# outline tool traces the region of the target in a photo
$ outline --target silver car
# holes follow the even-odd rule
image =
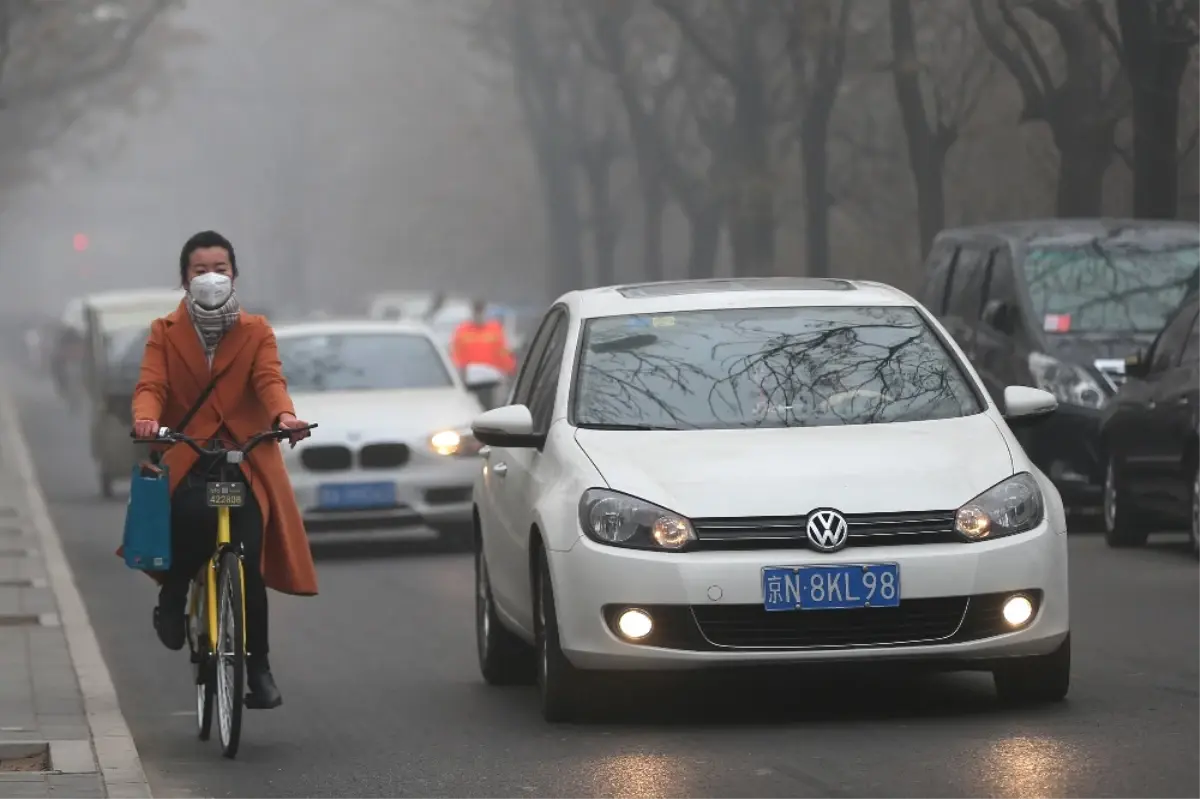
[[[472,392],[486,386],[467,386],[426,327],[411,322],[372,321],[326,321],[280,326],[275,329],[283,369],[299,417],[320,424],[313,436],[292,449],[284,447],[284,458],[311,541],[409,537],[415,529],[433,528],[457,547],[467,544],[471,533],[471,497],[473,480],[481,467],[478,444],[468,426],[482,408]]]

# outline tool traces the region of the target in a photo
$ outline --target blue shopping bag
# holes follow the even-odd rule
[[[171,565],[171,524],[170,485],[168,469],[164,466],[133,466],[123,537],[123,555],[126,565],[131,568],[148,571],[157,571],[169,569]]]

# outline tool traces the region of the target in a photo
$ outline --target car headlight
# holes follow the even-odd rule
[[[482,446],[469,429],[448,429],[433,433],[428,439],[428,448],[437,455],[465,457],[478,455]]]
[[[679,551],[697,539],[691,523],[680,515],[639,498],[605,489],[594,488],[586,491],[581,498],[579,509],[581,526],[587,536],[600,543],[630,548]]]
[[[1098,380],[1081,367],[1061,361],[1043,353],[1033,352],[1028,355],[1028,364],[1038,388],[1052,393],[1060,403],[1096,409],[1102,408],[1107,404],[1108,394]]]
[[[1034,477],[1028,473],[1019,473],[990,488],[959,508],[955,517],[955,530],[968,541],[982,541],[1026,532],[1040,524],[1045,515],[1045,505],[1041,491]]]

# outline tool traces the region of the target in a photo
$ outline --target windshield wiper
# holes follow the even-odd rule
[[[684,428],[666,426],[638,424],[604,423],[582,423],[577,426],[582,429],[624,431],[679,431]]]

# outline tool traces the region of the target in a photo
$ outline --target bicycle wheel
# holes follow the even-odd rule
[[[209,640],[207,625],[207,601],[204,577],[207,564],[197,579],[192,582],[192,600],[189,604],[188,637],[196,699],[197,727],[199,740],[206,741],[210,739],[215,693],[215,680],[213,672],[213,650]]]
[[[235,758],[239,743],[244,691],[245,658],[243,624],[242,561],[234,552],[226,552],[221,557],[218,578],[218,643],[215,665],[218,720],[223,755],[228,758]]]

